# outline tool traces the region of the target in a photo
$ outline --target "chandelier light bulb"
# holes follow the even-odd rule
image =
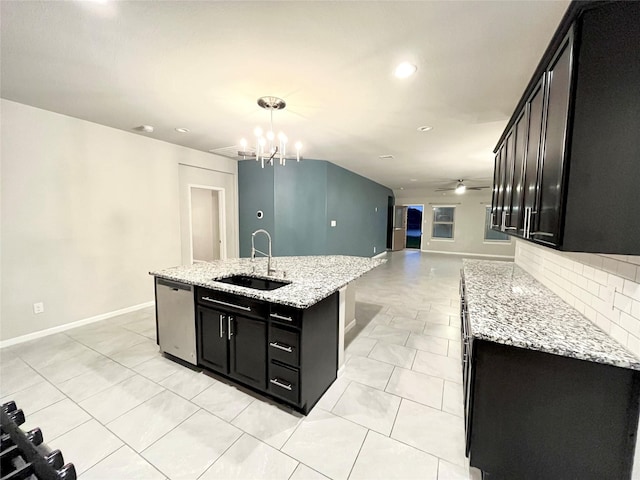
[[[258,140],[259,145],[262,147],[264,147],[266,145],[266,141],[264,137],[260,137]]]
[[[247,140],[244,138],[243,137],[240,141],[240,144],[244,152],[245,151],[246,151],[247,144]]]
[[[256,127],[254,130],[254,135],[257,137],[261,137],[263,133],[261,127]]]
[[[266,136],[269,141],[273,141],[275,137],[273,131],[268,131],[270,132],[267,132]]]
[[[279,132],[278,137],[278,138],[282,143],[286,143],[288,139],[287,139],[286,135],[282,132]]]

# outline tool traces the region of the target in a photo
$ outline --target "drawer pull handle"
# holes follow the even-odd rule
[[[291,346],[284,345],[280,344],[277,342],[270,342],[270,346],[283,351],[290,353],[292,353],[293,349]]]
[[[277,319],[286,321],[290,322],[294,321],[292,317],[282,316],[278,314],[274,313],[272,313],[271,312],[270,317]]]
[[[246,311],[251,311],[251,307],[243,306],[225,302],[207,297],[202,297],[202,300],[204,300],[221,305]]]
[[[291,384],[281,383],[281,381],[279,379],[275,378],[271,379],[270,378],[270,383],[285,389],[286,390],[290,391],[292,390],[292,386]]]

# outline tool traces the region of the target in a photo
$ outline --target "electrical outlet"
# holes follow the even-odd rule
[[[332,227],[336,227],[337,223],[336,220],[331,220],[330,225]]]
[[[34,314],[40,314],[44,312],[44,304],[43,302],[33,303],[33,310]]]

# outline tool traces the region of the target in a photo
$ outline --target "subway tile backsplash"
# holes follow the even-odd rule
[[[640,256],[636,256],[561,252],[517,239],[516,246],[515,262],[590,320],[599,326],[613,338],[640,357]]]

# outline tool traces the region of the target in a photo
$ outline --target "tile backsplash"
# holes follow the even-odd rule
[[[515,262],[529,273],[636,355],[640,357],[640,256],[636,256],[562,252],[517,239],[516,245]]]

